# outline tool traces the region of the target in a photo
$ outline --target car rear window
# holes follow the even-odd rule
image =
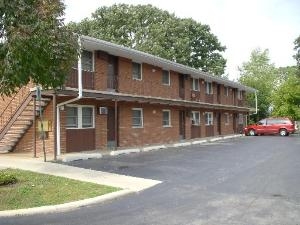
[[[274,124],[291,124],[291,122],[287,119],[268,119],[267,122],[267,124],[271,125]]]

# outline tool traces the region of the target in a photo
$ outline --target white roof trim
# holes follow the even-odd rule
[[[132,61],[140,63],[146,63],[155,66],[159,67],[165,70],[171,70],[179,73],[192,75],[190,76],[194,78],[199,78],[203,79],[207,81],[216,82],[222,84],[242,90],[255,93],[256,89],[243,85],[237,82],[235,82],[222,78],[211,75],[209,73],[196,69],[177,63],[147,53],[132,49],[106,41],[87,36],[81,36],[82,44],[83,48],[87,50],[93,51],[100,50],[116,56],[118,56],[131,59]]]

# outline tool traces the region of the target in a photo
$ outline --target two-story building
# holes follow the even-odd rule
[[[40,154],[41,150],[41,123],[43,126],[46,150],[58,155],[62,153],[92,150],[113,149],[177,142],[184,140],[212,136],[233,134],[241,132],[250,109],[245,103],[245,92],[256,92],[254,89],[226,79],[220,78],[190,67],[186,66],[149,54],[97,39],[85,36],[81,36],[82,53],[77,65],[74,67],[64,86],[57,90],[42,90],[41,99],[37,101],[35,87],[31,85],[23,88],[14,96],[3,99],[0,107],[1,119],[0,149],[9,151],[22,152],[31,151]],[[43,110],[42,117],[44,122],[40,122],[39,109]]]

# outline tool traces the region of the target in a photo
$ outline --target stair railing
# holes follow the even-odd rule
[[[30,90],[30,86],[28,85],[29,86],[24,86],[13,96],[12,97],[0,115],[0,132],[1,134],[6,125],[12,118],[15,113],[23,103],[28,97],[31,93]]]

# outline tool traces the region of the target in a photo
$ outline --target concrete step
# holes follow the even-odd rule
[[[3,153],[7,153],[11,151],[12,150],[12,146],[0,146],[0,154]]]

